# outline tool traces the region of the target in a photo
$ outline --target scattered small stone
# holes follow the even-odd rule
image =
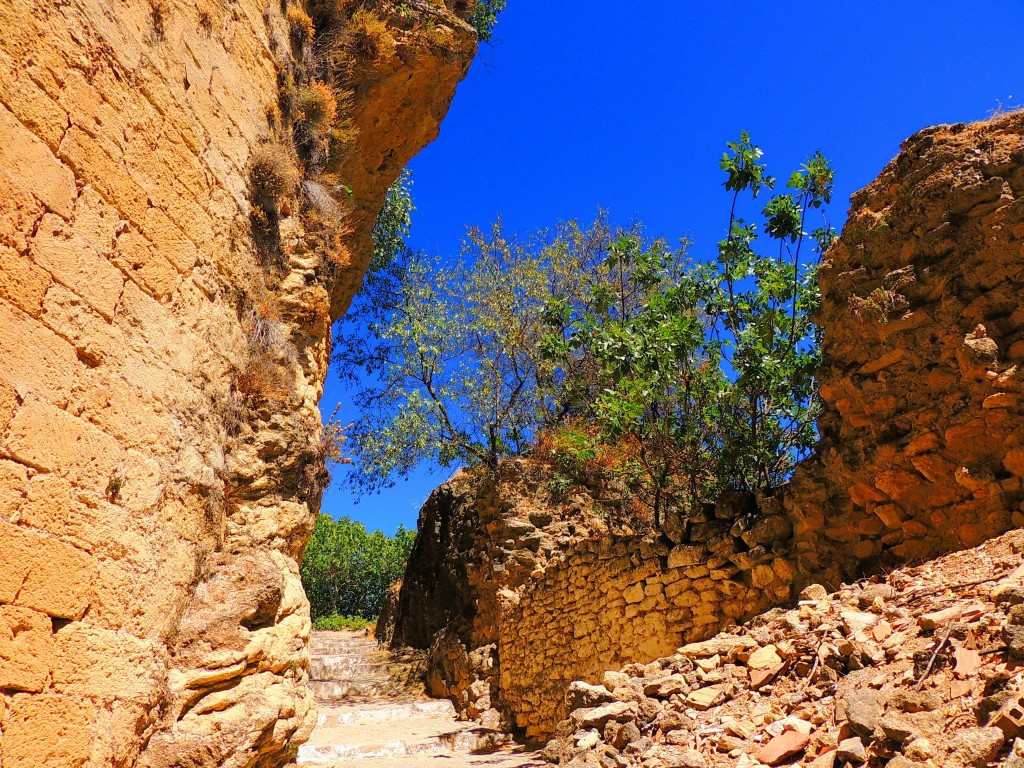
[[[950,682],[950,699],[956,699],[967,695],[973,690],[973,685],[970,681],[962,680],[954,680]]]
[[[758,646],[757,641],[750,637],[722,634],[716,637],[706,641],[688,644],[678,649],[678,654],[691,658],[700,658],[718,655],[722,657],[733,657],[736,653],[755,650]]]
[[[709,672],[721,666],[721,657],[717,654],[707,658],[701,658],[694,661],[695,665],[701,670],[705,672]]]
[[[844,705],[842,715],[838,715],[845,718],[854,732],[865,737],[870,737],[877,727],[884,708],[884,696],[878,691],[870,689],[848,691],[840,701]]]
[[[842,611],[840,614],[844,627],[848,635],[866,630],[872,626],[878,619],[877,614],[848,610],[850,611]]]
[[[677,753],[664,755],[662,764],[667,768],[707,768],[707,763],[703,755],[695,750],[690,749]]]
[[[960,647],[955,649],[953,653],[954,667],[954,674],[961,679],[975,675],[981,664],[981,657],[977,650]]]
[[[692,691],[686,698],[687,703],[695,709],[700,710],[707,710],[721,701],[724,697],[724,689],[720,686],[712,686]]]
[[[1024,659],[1024,626],[1008,623],[1002,627],[1002,637],[1008,648],[1009,655],[1016,660]],[[1024,606],[1014,606],[1015,608]]]
[[[836,754],[839,759],[858,764],[866,762],[867,758],[867,752],[862,740],[858,737],[851,737],[840,742],[837,749]]]
[[[946,764],[947,768],[983,768],[988,763],[995,758],[1003,744],[1004,738],[1003,732],[997,728],[991,727],[965,729],[953,737],[949,743],[950,749]]]
[[[751,670],[750,675],[750,683],[752,689],[757,690],[771,682],[782,668],[781,664],[768,669]]]
[[[833,749],[818,756],[808,764],[808,768],[835,768],[836,753]]]
[[[620,686],[626,684],[630,680],[629,676],[621,672],[611,671],[606,671],[602,678],[602,683],[609,691],[613,691]]]
[[[862,609],[866,609],[872,606],[876,600],[881,600],[883,603],[894,598],[896,594],[896,590],[888,584],[882,583],[877,584],[869,584],[865,586],[858,597],[858,604]]]
[[[1024,768],[1024,740],[1017,738],[1014,742],[1010,752],[1003,764],[1003,768]]]
[[[810,735],[814,727],[807,721],[797,717],[789,716],[776,721],[770,724],[766,730],[770,735],[775,736],[787,731],[796,731],[805,735]]]
[[[656,696],[663,699],[667,699],[674,694],[682,694],[684,695],[690,691],[690,687],[682,675],[675,674],[645,682],[643,688],[644,693],[648,696]]]
[[[814,601],[821,601],[827,599],[828,595],[828,592],[825,587],[819,584],[811,584],[806,587],[800,592],[799,597],[800,600]]]
[[[933,711],[941,707],[941,700],[936,693],[928,691],[915,691],[911,689],[899,689],[889,698],[889,705],[904,712],[914,712]]]
[[[991,597],[993,601],[997,606],[1007,604],[1011,606],[1020,604],[1024,604],[1024,585],[1017,582],[1001,583],[993,589]]]
[[[921,629],[930,631],[954,621],[960,618],[963,612],[963,606],[956,605],[948,608],[933,612],[922,614],[918,620],[918,624]]]
[[[637,741],[642,738],[642,734],[636,724],[632,722],[627,722],[619,728],[612,743],[616,748],[621,750],[628,744]]]
[[[756,728],[750,721],[740,720],[739,721],[730,719],[730,720],[723,722],[723,727],[726,732],[740,739],[749,740],[755,736],[756,732]]]
[[[778,666],[783,661],[777,652],[776,646],[772,645],[768,645],[752,653],[747,660],[747,667],[752,670],[766,670]]]
[[[897,712],[892,712],[885,715],[879,719],[878,727],[887,739],[902,744],[917,737],[918,735],[914,726],[906,716]]]
[[[924,763],[914,761],[902,755],[896,755],[887,763],[886,768],[926,768]]]
[[[603,729],[609,720],[624,721],[635,718],[638,713],[638,708],[635,702],[612,702],[599,707],[580,709],[572,712],[570,716],[577,728],[584,729],[592,728]]]
[[[903,748],[904,755],[911,760],[921,762],[925,762],[931,759],[935,756],[935,751],[930,740],[924,737],[920,737],[912,740],[905,744]]]
[[[892,633],[892,627],[889,622],[882,618],[871,630],[872,635],[876,641],[880,643],[885,641]]]
[[[577,748],[582,749],[589,749],[597,745],[601,740],[599,733],[595,730],[589,730],[579,736],[576,741]]]
[[[566,704],[568,711],[597,706],[613,701],[613,694],[604,686],[591,685],[581,681],[575,681],[570,684],[566,697]]]
[[[716,747],[718,751],[728,753],[735,749],[742,749],[745,745],[745,741],[729,734],[723,734],[719,739]]]

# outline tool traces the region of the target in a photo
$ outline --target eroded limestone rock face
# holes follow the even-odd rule
[[[353,120],[362,129],[345,168],[355,195],[348,264],[327,265],[306,240],[299,193],[280,221],[282,262],[269,270],[253,246],[248,166],[254,149],[276,135],[272,119],[282,74],[295,64],[283,6],[249,1],[13,2],[0,3],[0,457],[0,753],[5,768],[52,766],[271,766],[287,762],[316,720],[307,682],[310,621],[296,565],[312,527],[325,480],[318,403],[329,359],[331,311],[344,309],[366,265],[369,232],[387,187],[412,155],[433,137],[476,46],[473,31],[443,10],[432,9],[434,37],[425,42],[407,16],[394,21],[395,56],[356,80]]]
[[[854,196],[849,222],[821,268],[823,344],[820,377],[824,407],[818,455],[800,466],[790,484],[753,505],[720,503],[714,511],[688,520],[669,520],[658,537],[612,536],[596,515],[592,498],[575,507],[552,501],[542,466],[511,461],[498,472],[459,477],[438,490],[421,512],[420,533],[398,601],[395,640],[430,649],[431,688],[472,717],[501,717],[533,739],[547,739],[567,711],[566,692],[573,679],[600,684],[604,671],[669,655],[680,644],[705,638],[768,607],[788,603],[806,584],[833,584],[879,568],[971,546],[1021,524],[1024,474],[1024,395],[1020,370],[1024,356],[1024,112],[983,123],[932,128],[910,138],[876,181]]]

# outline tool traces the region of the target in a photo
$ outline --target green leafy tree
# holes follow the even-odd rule
[[[425,462],[438,466],[495,464],[501,457],[527,452],[540,426],[553,424],[586,407],[584,392],[595,362],[588,357],[558,358],[545,345],[550,334],[550,296],[559,296],[569,316],[578,316],[613,292],[632,309],[640,294],[630,283],[634,272],[604,268],[609,247],[624,233],[612,231],[602,215],[588,230],[571,221],[522,243],[504,236],[500,222],[488,232],[471,229],[460,258],[446,261],[407,251],[388,265],[386,279],[369,281],[338,333],[334,362],[351,387],[358,418],[347,433],[353,453],[353,469],[342,478],[357,492],[375,492]]]
[[[816,271],[819,257],[836,236],[827,223],[807,233],[808,215],[822,210],[832,197],[833,170],[819,152],[789,178],[788,191],[775,194],[758,211],[752,207],[759,195],[777,184],[761,162],[762,153],[745,133],[729,146],[721,164],[732,199],[726,236],[718,245],[718,260],[700,263],[687,258],[687,242],[676,248],[646,237],[641,226],[613,229],[602,215],[588,229],[570,221],[524,242],[505,236],[499,222],[488,234],[472,229],[460,259],[433,259],[404,250],[381,270],[388,278],[368,283],[348,331],[341,334],[336,357],[355,388],[354,403],[361,415],[350,432],[357,470],[348,477],[357,490],[375,490],[425,461],[438,465],[487,464],[529,450],[540,432],[573,431],[572,450],[577,456],[617,455],[610,465],[653,510],[656,523],[668,506],[686,513],[727,489],[768,489],[780,484],[815,443],[818,330],[810,318],[818,302]],[[739,214],[748,208],[755,211],[750,223]],[[769,247],[758,249],[763,234]]]
[[[764,189],[774,190],[776,182],[761,162],[762,152],[744,131],[737,142],[730,143],[720,165],[726,174],[725,188],[733,193],[727,237],[718,244],[718,270],[711,276],[710,297],[705,306],[724,367],[732,368],[734,384],[727,391],[717,415],[724,433],[717,475],[729,486],[748,489],[775,487],[787,477],[796,462],[808,454],[816,440],[815,420],[820,407],[814,375],[819,363],[820,331],[811,318],[820,301],[816,273],[820,257],[836,237],[823,214],[823,206],[831,201],[834,172],[825,157],[817,151],[802,168],[792,174],[786,187],[794,191],[774,194],[761,210],[760,229],[770,239],[767,252],[755,251],[759,226],[737,217],[737,205],[745,194],[753,201]],[[811,232],[805,232],[809,213],[822,211],[822,225]],[[806,258],[808,243],[814,258]]]
[[[635,448],[636,461],[643,470],[637,488],[649,502],[657,524],[666,505],[686,513],[727,489],[768,489],[779,485],[814,445],[818,399],[814,376],[818,361],[818,330],[810,318],[819,301],[816,277],[818,258],[835,236],[827,223],[809,234],[805,230],[808,214],[830,202],[834,173],[820,152],[789,178],[789,192],[774,195],[760,211],[760,222],[745,222],[736,212],[776,184],[761,162],[762,153],[744,132],[723,156],[724,186],[733,193],[726,239],[719,243],[717,262],[695,265],[656,246],[645,248],[638,238],[622,238],[611,247],[605,269],[634,272],[631,284],[640,294],[617,306],[615,295],[594,297],[590,311],[574,317],[563,311],[561,297],[554,297],[548,316],[554,328],[546,348],[561,361],[590,356],[596,363],[597,382],[587,382],[585,391],[596,392],[587,414],[597,428],[593,450],[627,439]],[[761,231],[772,244],[765,253],[754,249]],[[816,258],[800,258],[808,240]]]
[[[400,526],[392,538],[379,531],[368,533],[362,524],[345,517],[336,521],[326,514],[320,514],[317,519],[313,533],[304,553],[301,568],[302,582],[311,605],[311,614],[314,620],[331,617],[360,617],[371,620],[379,614],[381,604],[391,584],[402,578],[415,538],[415,532]]]

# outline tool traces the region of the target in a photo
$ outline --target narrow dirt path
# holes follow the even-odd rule
[[[358,632],[314,632],[311,645],[312,687],[319,706],[318,722],[309,742],[300,747],[297,764],[330,768],[428,768],[433,767],[462,768],[492,766],[496,768],[538,768],[546,764],[536,754],[525,750],[503,733],[481,728],[477,724],[456,721],[453,705],[445,700],[431,700],[405,683],[403,667],[388,652],[378,648],[375,641]]]

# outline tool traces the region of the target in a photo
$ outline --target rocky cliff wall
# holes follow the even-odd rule
[[[470,716],[505,720],[538,741],[548,737],[566,710],[564,695],[572,679],[598,683],[605,670],[669,655],[680,644],[706,638],[728,625],[792,598],[797,590],[816,580],[834,586],[857,574],[975,544],[1021,523],[1021,414],[1019,366],[1024,349],[1024,305],[1019,298],[1024,259],[1024,114],[980,124],[934,128],[911,137],[876,182],[854,196],[849,222],[822,269],[824,346],[820,379],[825,408],[818,455],[800,467],[790,484],[751,509],[723,500],[712,514],[665,527],[656,537],[611,537],[586,497],[574,509],[552,502],[541,467],[511,464],[498,474],[459,479],[438,491],[421,513],[420,534],[400,596],[395,640],[430,647],[431,687],[437,695],[448,695]],[[506,563],[522,563],[510,576]]]
[[[473,30],[444,10],[411,2],[402,14],[380,6],[389,45],[369,67],[354,58],[345,72],[349,147],[335,176],[354,190],[347,214],[298,178],[279,188],[271,222],[254,220],[261,206],[253,190],[257,154],[268,146],[301,169],[308,160],[292,144],[292,123],[281,107],[284,87],[307,74],[314,41],[302,40],[297,5],[234,0],[0,2],[0,470],[0,760],[6,768],[77,766],[270,766],[285,763],[316,720],[307,681],[309,616],[296,565],[317,513],[325,475],[318,403],[329,358],[331,319],[345,307],[369,258],[369,233],[386,189],[410,157],[433,136],[476,47]],[[326,257],[312,204],[332,214],[333,260]]]
[[[843,577],[855,570],[871,570],[975,545],[1024,521],[1021,513],[1024,441],[1022,388],[1024,373],[1024,113],[983,123],[930,128],[906,140],[900,153],[871,185],[854,195],[847,225],[821,270],[823,343],[819,382],[825,407],[821,422],[820,466],[808,467],[790,495],[799,546],[805,554],[800,569]]]

